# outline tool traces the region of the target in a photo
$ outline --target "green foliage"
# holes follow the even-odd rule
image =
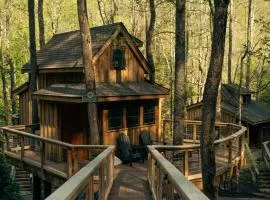
[[[11,171],[11,167],[8,164],[4,156],[3,149],[3,139],[1,134],[0,136],[0,200],[18,200],[22,199],[20,195],[19,194],[19,189],[18,185],[14,182],[13,181],[10,175]]]

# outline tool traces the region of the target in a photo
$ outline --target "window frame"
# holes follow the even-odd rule
[[[108,128],[107,126],[108,131],[112,131],[122,129],[123,127],[123,106],[119,105],[115,105],[115,106],[108,108]],[[120,120],[120,122],[119,126],[110,126],[110,120]],[[114,112],[113,117],[110,117],[110,113],[113,111],[116,111],[120,113],[120,116],[117,117],[117,114],[115,113]]]
[[[156,112],[155,108],[156,106],[154,102],[149,102],[145,103],[141,106],[143,106],[143,125],[148,125],[155,124],[156,122],[156,115],[155,117]],[[145,122],[146,116],[147,115],[152,115],[152,118],[153,120],[149,122]],[[148,109],[152,109],[152,111],[146,113],[146,107],[148,107]],[[149,119],[149,116],[148,117]]]

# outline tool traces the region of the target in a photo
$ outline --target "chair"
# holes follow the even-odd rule
[[[144,157],[146,157],[148,152],[147,146],[149,145],[153,145],[153,142],[151,136],[149,132],[145,130],[143,130],[139,136],[139,142],[141,146],[142,144],[143,149],[143,153]]]
[[[132,167],[132,162],[140,160],[142,160],[143,163],[144,161],[143,147],[139,145],[131,145],[130,141],[128,136],[121,132],[117,139],[117,146],[119,157],[125,165],[126,164],[130,164]]]

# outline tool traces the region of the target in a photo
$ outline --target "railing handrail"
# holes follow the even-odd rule
[[[270,144],[270,141],[265,141],[267,142],[263,142],[263,152],[262,150],[263,154],[264,155],[262,155],[265,162],[268,168],[270,168],[270,151],[268,146],[266,145]]]
[[[185,120],[183,121],[187,124],[200,124],[198,125],[202,124],[202,121],[196,120]],[[229,124],[231,123],[221,122],[215,122],[215,125],[220,126],[227,126],[225,125]],[[162,121],[172,122],[175,120],[169,119],[163,119]]]
[[[89,180],[89,178],[102,163],[109,155],[113,153],[115,146],[108,146],[106,149],[90,162],[71,177],[60,187],[53,193],[48,197],[47,196],[46,200],[60,200],[64,199],[67,200],[71,199],[75,199],[77,195],[81,192],[81,188],[85,187],[87,184]]]
[[[173,183],[174,187],[177,192],[182,193],[181,194],[183,198],[183,195],[185,200],[192,200],[196,199],[205,200],[209,200],[194,184],[187,180],[185,176],[171,163],[166,159],[165,159],[163,155],[156,150],[154,146],[148,146],[149,151],[151,155],[156,161],[158,166],[160,166],[167,176],[169,181]]]
[[[40,140],[41,141],[46,142],[52,144],[58,145],[67,149],[80,149],[84,148],[93,149],[105,149],[110,146],[108,145],[80,145],[72,144],[49,138],[36,135],[22,131],[14,129],[10,127],[1,127],[0,129],[1,129],[10,133],[18,135],[22,135],[28,137]],[[16,128],[16,126],[13,127]]]

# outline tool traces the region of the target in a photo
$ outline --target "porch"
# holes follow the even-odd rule
[[[181,146],[160,145],[156,146],[148,146],[149,152],[147,165],[137,164],[132,167],[122,165],[114,168],[114,160],[115,146],[97,145],[98,146],[85,145],[76,145],[38,136],[28,133],[25,126],[6,127],[1,129],[5,137],[5,153],[9,162],[15,165],[23,168],[38,176],[42,179],[60,186],[54,193],[50,195],[47,199],[75,199],[79,197],[90,199],[126,199],[126,197],[135,196],[142,199],[160,199],[162,198],[171,199],[175,196],[181,199],[207,199],[200,191],[201,183],[200,146],[198,143],[199,139],[201,122],[195,121],[186,121],[185,145]],[[243,150],[244,147],[246,128],[233,124],[220,123],[215,125],[219,133],[216,142],[216,149],[217,175],[220,185],[224,181],[228,174],[233,177],[236,171],[242,166],[244,157]],[[177,157],[171,156],[177,152]]]

